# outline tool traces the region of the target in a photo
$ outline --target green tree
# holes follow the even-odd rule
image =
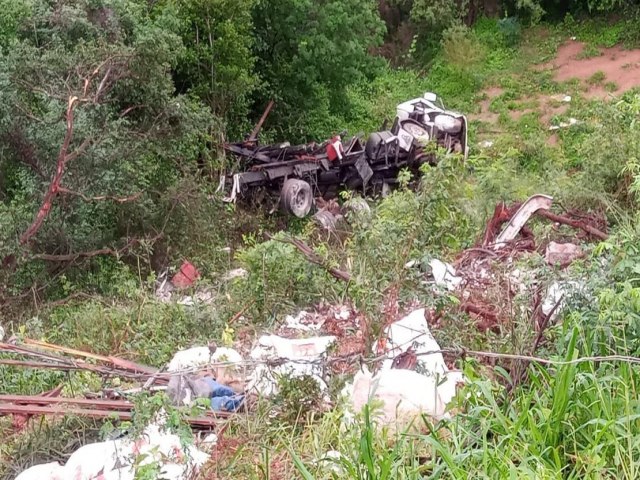
[[[12,23],[3,18],[3,25],[1,45],[10,45],[0,59],[0,136],[3,146],[0,152],[0,216],[2,223],[0,253],[7,263],[29,271],[28,279],[39,271],[37,262],[27,262],[34,256],[48,262],[65,262],[100,253],[122,253],[150,238],[157,239],[166,229],[170,215],[178,204],[179,185],[195,171],[212,117],[201,105],[184,96],[176,96],[171,71],[184,51],[175,14],[167,9],[152,19],[145,5],[129,0],[64,0],[56,2],[22,0]]]
[[[257,84],[257,78],[254,71],[252,24],[252,10],[257,0],[168,0],[155,7],[161,11],[166,9],[175,10],[180,24],[180,32],[185,48],[179,58],[175,72],[176,87],[182,92],[191,92],[203,100],[217,117],[227,120],[227,127],[233,133],[238,133],[246,121],[251,96]]]
[[[285,125],[293,126],[287,131],[297,137],[314,136],[313,126],[299,128],[313,116],[310,112],[318,107],[325,108],[329,102],[329,112],[345,108],[344,92],[347,87],[374,73],[379,60],[369,54],[371,48],[381,44],[384,31],[384,25],[377,11],[377,3],[371,0],[259,0],[254,11],[256,69],[263,82],[257,96],[258,110],[270,99],[276,100],[276,108],[271,120],[283,130]]]

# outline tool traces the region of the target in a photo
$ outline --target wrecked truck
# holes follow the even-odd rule
[[[398,173],[405,168],[415,171],[423,164],[433,164],[436,160],[436,146],[448,152],[467,156],[467,120],[464,115],[447,110],[435,94],[426,92],[423,97],[413,99],[397,105],[396,116],[390,129],[386,129],[386,122],[381,131],[371,133],[365,141],[363,133],[344,140],[346,131],[319,144],[314,142],[294,146],[287,142],[263,145],[258,142],[258,134],[266,117],[273,106],[271,102],[251,135],[244,141],[225,144],[224,149],[235,161],[235,173],[222,176],[219,189],[225,193],[224,201],[234,202],[239,198],[263,199],[266,193],[271,193],[285,212],[301,218],[309,214],[314,204],[314,197],[332,198],[343,188],[378,193],[397,182]]]

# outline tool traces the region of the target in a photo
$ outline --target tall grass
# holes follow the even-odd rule
[[[342,443],[341,460],[345,478],[364,480],[395,478],[434,478],[454,479],[483,478],[590,479],[613,478],[636,479],[640,473],[640,406],[637,395],[640,384],[640,369],[635,365],[585,362],[568,364],[555,368],[533,365],[529,367],[529,381],[507,395],[503,387],[493,380],[476,380],[463,389],[458,398],[460,412],[451,419],[435,425],[429,434],[419,435],[402,434],[394,439],[387,438],[371,420],[369,412],[365,410],[359,425],[360,442]],[[558,347],[557,360],[572,360],[592,353],[601,345],[595,330],[586,325],[586,316],[566,320],[573,326],[565,328],[566,335]],[[305,479],[332,478],[321,470],[313,472],[307,468]],[[300,457],[294,454],[299,472],[305,467]],[[427,456],[417,456],[426,449],[430,452]]]

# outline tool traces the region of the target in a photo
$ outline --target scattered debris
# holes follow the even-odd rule
[[[558,265],[563,268],[567,266],[577,259],[582,257],[584,253],[581,247],[572,243],[562,243],[550,242],[546,250],[545,259],[548,264],[553,266]]]
[[[457,289],[462,281],[461,277],[456,276],[456,272],[454,267],[437,259],[433,259],[429,262],[436,285],[446,288],[451,291]]]
[[[307,312],[303,310],[298,313],[295,317],[291,315],[287,315],[285,318],[285,323],[284,328],[292,330],[296,330],[306,332],[316,332],[320,330],[324,322],[320,319],[319,323],[315,323],[311,317]]]
[[[278,377],[283,375],[294,376],[301,376],[310,375],[317,381],[322,391],[326,391],[327,386],[322,377],[324,372],[320,360],[325,357],[328,347],[336,342],[336,337],[332,336],[317,337],[300,339],[289,339],[274,335],[264,335],[258,340],[258,344],[251,352],[250,356],[253,361],[266,361],[258,364],[252,373],[247,388],[247,392],[256,392],[265,396],[275,395],[278,391]],[[278,365],[271,367],[267,365],[266,360],[278,361]]]
[[[508,243],[514,240],[523,227],[531,217],[532,215],[540,210],[550,210],[553,198],[549,196],[540,194],[532,196],[523,203],[511,218],[502,232],[497,238],[495,242],[494,249],[498,249],[502,248]]]
[[[563,128],[567,128],[580,123],[577,119],[571,117],[568,122],[561,122],[557,125],[548,127],[550,131],[553,131],[558,130]]]
[[[180,437],[164,430],[163,426],[152,422],[137,439],[123,438],[114,440],[84,445],[74,452],[63,466],[56,462],[34,466],[22,472],[15,480],[84,480],[103,479],[134,480],[137,470],[141,467],[154,463],[160,467],[159,477],[168,480],[186,480],[193,477],[209,458],[208,454],[192,445],[184,447]]]
[[[366,367],[355,376],[352,386],[345,389],[356,412],[360,411],[364,405],[373,400],[383,403],[381,420],[386,425],[409,425],[419,414],[426,414],[435,418],[442,418],[445,414],[447,405],[455,395],[457,384],[464,380],[460,372],[450,371],[445,362],[439,345],[431,334],[428,324],[425,309],[419,309],[387,327],[381,340],[373,345],[374,352],[385,357],[378,373],[372,374]]]
[[[214,301],[215,297],[213,292],[209,290],[201,290],[196,292],[193,296],[187,296],[183,297],[175,303],[182,305],[189,306],[193,306],[197,304],[211,305]]]
[[[460,253],[455,263],[456,288],[447,287],[461,300],[458,308],[477,320],[477,329],[483,332],[489,330],[499,332],[500,327],[514,315],[512,303],[515,295],[529,295],[533,300],[530,310],[534,320],[539,314],[539,305],[544,302],[539,297],[540,280],[535,270],[523,270],[516,266],[516,260],[526,256],[544,254],[548,264],[558,264],[563,268],[584,255],[581,241],[591,239],[605,240],[608,236],[606,232],[606,220],[602,214],[586,213],[573,210],[561,215],[551,212],[552,200],[550,196],[537,194],[531,197],[524,203],[515,203],[508,206],[503,203],[497,204],[493,215],[487,224],[484,234],[475,246]],[[536,246],[535,234],[526,224],[533,216],[553,221],[563,243],[551,241],[545,251]],[[557,298],[546,303],[543,314],[548,316],[551,309],[554,319],[564,306]],[[560,231],[558,225],[565,225],[576,229],[575,241],[570,241],[566,233]]]
[[[246,269],[242,268],[231,269],[223,278],[225,281],[229,281],[238,278],[245,278],[248,276],[248,272]]]
[[[484,149],[489,148],[491,148],[494,144],[494,142],[490,140],[485,140],[478,143],[479,147]]]
[[[181,266],[178,272],[172,278],[171,282],[175,288],[181,289],[190,287],[194,284],[196,280],[200,278],[200,273],[193,264],[185,260]]]

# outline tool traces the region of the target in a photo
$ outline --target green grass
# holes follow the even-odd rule
[[[605,90],[609,92],[614,92],[618,90],[619,88],[618,84],[612,81],[608,81],[610,82],[606,82],[604,85]]]
[[[605,73],[601,71],[597,71],[588,78],[587,81],[590,85],[601,85],[605,82],[606,78],[606,74]]]

